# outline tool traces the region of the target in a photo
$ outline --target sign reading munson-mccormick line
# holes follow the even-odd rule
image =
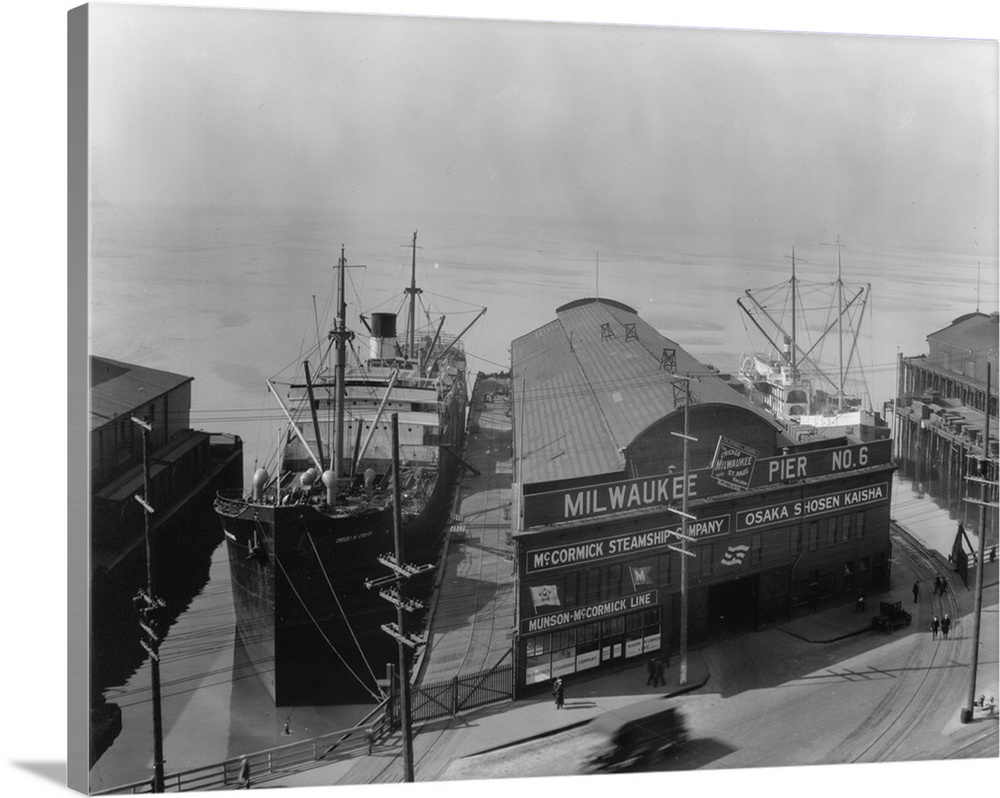
[[[524,528],[595,518],[614,513],[664,505],[682,500],[684,490],[683,475],[675,473],[534,493],[526,492],[524,496]],[[747,489],[752,490],[810,478],[837,475],[874,467],[890,465],[891,459],[891,441],[887,439],[863,444],[757,459],[749,476]],[[732,484],[721,484],[714,476],[711,468],[692,470],[688,475],[688,499],[702,499],[733,492]]]

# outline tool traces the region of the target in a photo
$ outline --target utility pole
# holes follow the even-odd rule
[[[398,579],[397,584],[397,622],[399,635],[398,652],[400,683],[401,719],[404,737],[404,782],[414,782],[412,738],[412,730],[410,710],[409,672],[407,658],[407,647],[403,641],[405,637],[405,579]],[[397,565],[405,562],[401,523],[401,482],[398,429],[398,413],[393,413],[391,419],[393,475],[393,517],[394,541]]]
[[[398,414],[394,412],[391,416],[393,479],[393,520],[395,553],[379,556],[377,560],[394,574],[377,580],[366,580],[367,589],[380,588],[379,595],[397,607],[397,624],[382,624],[381,629],[398,641],[398,669],[400,688],[400,715],[403,737],[404,782],[414,782],[408,651],[424,644],[425,640],[421,636],[405,631],[405,613],[423,608],[423,603],[405,596],[405,583],[412,577],[433,569],[434,565],[410,565],[405,563],[401,511],[401,481],[399,451]]]
[[[159,646],[162,632],[160,618],[166,602],[156,597],[155,590],[154,550],[150,528],[150,515],[155,511],[149,502],[150,490],[150,480],[148,446],[148,435],[153,428],[146,420],[132,416],[131,420],[142,428],[143,496],[134,497],[144,510],[144,521],[147,573],[147,587],[145,591],[141,590],[133,600],[143,618],[138,623],[148,637],[148,641],[140,638],[140,643],[150,656],[152,701],[153,707],[154,771],[152,792],[164,793],[164,766],[159,666]]]
[[[981,490],[979,500],[965,499],[979,505],[979,527],[974,604],[972,644],[972,656],[966,707],[960,713],[962,722],[966,723],[972,721],[975,698],[981,627],[983,579],[985,560],[985,548],[987,508],[997,506],[996,501],[990,502],[992,489],[996,484],[996,479],[990,477],[989,443],[991,374],[991,363],[987,363],[986,396],[983,444],[984,448],[983,457],[979,462],[979,477],[968,477],[969,481],[980,482]]]
[[[687,550],[687,543],[693,539],[687,534],[688,521],[696,518],[688,513],[689,473],[688,443],[699,439],[689,436],[689,426],[690,386],[691,376],[682,377],[685,381],[684,434],[674,432],[670,434],[683,439],[682,498],[682,508],[680,512],[673,508],[667,508],[681,516],[682,522],[681,533],[671,533],[681,540],[680,548],[668,544],[669,548],[681,554],[681,564],[680,649],[681,659],[679,673],[679,684],[683,686],[687,684],[688,656],[688,558],[697,555]]]

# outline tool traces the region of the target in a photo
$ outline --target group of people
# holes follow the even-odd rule
[[[654,656],[647,662],[647,671],[648,675],[647,682],[647,686],[651,685],[655,687],[666,684],[664,672],[665,665],[662,659],[658,656]]]
[[[943,576],[936,576],[934,580],[934,594],[943,596],[947,591],[948,582]],[[915,581],[912,588],[914,603],[919,601],[920,586],[919,581]]]
[[[940,622],[938,617],[934,616],[931,622],[932,639],[937,639],[938,631],[940,631],[944,639],[947,639],[951,626],[951,620],[948,614],[946,612]]]

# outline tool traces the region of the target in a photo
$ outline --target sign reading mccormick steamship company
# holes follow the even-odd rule
[[[751,454],[728,454],[720,461],[718,453],[712,468],[694,470],[689,473],[687,491],[689,499],[705,499],[731,492],[775,486],[804,479],[847,474],[869,468],[889,465],[891,461],[891,441],[887,439],[863,444],[758,459]],[[564,489],[524,494],[524,528],[596,518],[627,511],[665,505],[682,500],[684,492],[684,476],[674,473]]]
[[[676,527],[644,530],[580,542],[529,550],[526,555],[526,572],[532,574],[573,565],[586,565],[618,557],[631,556],[660,551],[672,543],[677,544],[676,533],[681,532],[681,525],[677,523]],[[699,540],[729,534],[731,530],[730,515],[717,516],[689,521],[687,528],[687,536]]]

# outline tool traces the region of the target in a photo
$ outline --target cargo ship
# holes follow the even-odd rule
[[[414,232],[408,322],[404,337],[397,337],[396,313],[374,313],[362,319],[370,343],[365,354],[355,346],[356,334],[347,328],[344,286],[347,264],[343,247],[336,271],[337,299],[335,325],[302,362],[302,374],[284,384],[268,379],[268,385],[287,422],[273,471],[259,467],[246,494],[220,492],[214,504],[227,540],[238,641],[278,706],[360,703],[382,697],[387,663],[398,661],[397,641],[382,628],[396,618],[396,609],[371,586],[390,573],[385,562],[395,563],[391,415],[397,415],[400,470],[400,511],[404,562],[436,562],[449,514],[465,435],[467,402],[466,361],[461,338],[486,308],[457,336],[442,335],[443,321],[418,333],[416,321],[416,236]],[[429,574],[408,585],[408,597],[430,586]]]
[[[850,288],[842,282],[841,245],[838,239],[837,278],[831,283],[805,283],[797,278],[795,253],[792,249],[790,280],[777,286],[763,289],[748,289],[736,303],[751,324],[761,348],[742,356],[738,376],[743,392],[752,403],[770,413],[796,441],[805,442],[811,439],[850,436],[859,440],[877,440],[889,437],[890,431],[883,417],[872,409],[867,389],[859,397],[850,386],[864,383],[858,350],[858,342],[871,290],[871,285]],[[836,363],[832,366],[823,361],[824,344],[836,345]],[[804,292],[809,304],[803,302]]]

